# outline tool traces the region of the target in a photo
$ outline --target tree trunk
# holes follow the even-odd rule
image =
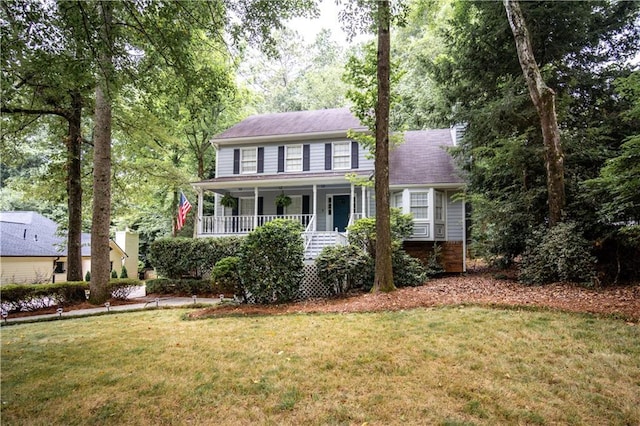
[[[388,0],[379,0],[377,14],[378,24],[377,77],[376,134],[375,165],[376,230],[375,278],[372,292],[382,291],[387,292],[395,290],[392,269],[392,247],[390,227],[389,182],[389,121],[390,99],[390,6]]]
[[[81,123],[83,100],[80,94],[75,91],[71,93],[72,102],[68,117],[68,133],[66,142],[67,148],[67,179],[68,213],[67,258],[67,281],[80,281],[84,280],[82,268],[81,246],[82,224],[82,197],[81,170],[81,158],[82,146]]]
[[[110,250],[109,243],[111,190],[110,186],[111,162],[111,100],[112,58],[110,53],[112,44],[110,37],[111,29],[111,9],[112,5],[108,0],[99,3],[102,17],[101,37],[104,44],[99,60],[99,75],[97,79],[95,110],[93,193],[93,205],[91,255],[91,302],[95,304],[101,304],[109,298],[108,285],[110,278]]]
[[[530,38],[523,15],[517,0],[503,0],[507,15],[514,37],[519,60],[528,88],[531,97],[539,116],[543,138],[547,179],[549,215],[549,227],[559,224],[563,219],[565,207],[564,158],[557,121],[557,117],[555,109],[555,92],[545,84],[534,56]]]

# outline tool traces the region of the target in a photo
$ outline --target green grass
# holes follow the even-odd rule
[[[376,425],[391,424],[479,425],[508,424],[640,424],[640,327],[620,321],[573,314],[454,307],[368,314],[268,316],[184,321],[183,310],[161,310],[118,314],[47,323],[25,324],[2,328],[1,379],[2,425],[101,424],[268,424]]]

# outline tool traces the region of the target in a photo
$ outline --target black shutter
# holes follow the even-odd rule
[[[309,171],[310,169],[310,146],[309,144],[305,144],[304,146],[303,144],[303,171]]]
[[[257,214],[260,216],[264,214],[263,210],[264,204],[264,198],[262,197],[258,197],[258,209]]]
[[[284,172],[285,159],[284,157],[285,151],[285,147],[283,146],[279,146],[278,149],[278,167],[277,172]]]
[[[302,198],[302,214],[310,214],[310,196],[306,195],[303,195]]]
[[[276,212],[277,216],[283,216],[284,214],[284,208],[282,206],[278,205],[277,206],[277,211]]]
[[[239,212],[239,200],[238,198],[234,198],[235,200],[234,206],[232,208],[232,216],[238,216]]]
[[[355,169],[359,168],[359,155],[358,144],[356,141],[352,141],[351,146],[351,169]]]
[[[233,169],[233,174],[239,174],[240,170],[240,150],[238,149],[234,149]]]
[[[325,170],[331,170],[332,162],[332,144],[330,143],[326,143],[325,146]]]
[[[257,173],[263,173],[264,171],[264,147],[258,147],[257,152]]]

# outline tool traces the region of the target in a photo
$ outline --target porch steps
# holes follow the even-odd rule
[[[307,234],[307,238],[310,239],[309,243],[305,250],[305,259],[315,259],[320,253],[324,247],[337,245],[342,240],[341,236],[336,232],[311,232]]]

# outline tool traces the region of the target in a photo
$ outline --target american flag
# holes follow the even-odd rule
[[[182,192],[180,192],[180,197],[178,209],[177,222],[177,230],[180,230],[184,226],[188,212],[190,211],[192,207],[188,200]]]

